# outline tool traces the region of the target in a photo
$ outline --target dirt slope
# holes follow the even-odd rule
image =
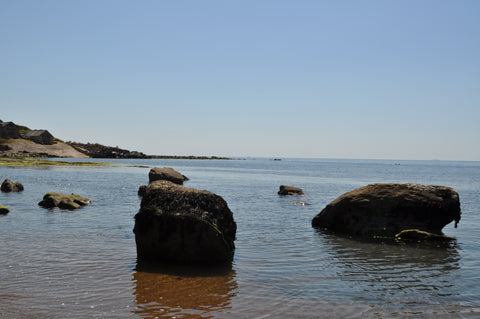
[[[52,145],[46,145],[38,144],[34,142],[28,140],[20,139],[9,139],[0,143],[0,156],[5,155],[32,156],[64,157],[67,158],[88,158],[88,156],[76,150],[68,144],[61,142],[57,142]]]

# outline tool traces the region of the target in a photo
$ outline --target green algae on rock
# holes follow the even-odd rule
[[[9,209],[7,207],[3,206],[0,205],[0,215],[5,215],[9,213]]]
[[[5,157],[0,159],[0,166],[110,166],[115,164],[110,163],[100,162],[73,162],[52,160],[40,159],[36,158],[18,157]]]

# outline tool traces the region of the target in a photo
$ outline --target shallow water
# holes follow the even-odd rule
[[[209,190],[224,197],[233,213],[238,226],[235,257],[232,265],[218,269],[168,267],[152,264],[137,264],[132,218],[139,208],[138,187],[148,182],[148,168],[128,167],[99,167],[0,168],[0,179],[9,178],[23,183],[25,191],[21,193],[0,193],[0,204],[10,208],[10,214],[0,217],[0,318],[84,318],[88,317],[135,318],[175,317],[186,318],[480,318],[480,252],[477,245],[477,235],[480,229],[480,162],[402,161],[397,165],[390,161],[319,160],[289,159],[274,162],[265,158],[229,161],[169,160],[118,160],[114,162],[174,168],[190,178],[185,186]],[[353,240],[317,231],[311,227],[311,219],[329,202],[345,192],[373,182],[408,182],[451,186],[459,191],[463,216],[456,230],[451,223],[443,229],[446,234],[457,238],[456,244],[449,247],[419,247]],[[46,210],[37,205],[45,193],[50,191],[79,194],[92,199],[92,204],[76,211]],[[307,194],[301,197],[280,197],[276,193],[280,184],[301,187]],[[296,206],[291,203],[298,200],[309,202],[311,206]]]

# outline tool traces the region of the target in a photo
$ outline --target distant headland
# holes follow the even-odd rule
[[[212,156],[192,156],[160,155],[147,155],[141,152],[122,149],[118,147],[107,146],[96,143],[65,142],[53,136],[48,130],[42,129],[31,129],[25,126],[19,125],[12,122],[4,122],[0,120],[0,157],[46,157],[69,158],[97,158],[120,159],[199,159],[206,160],[229,159],[231,158]]]

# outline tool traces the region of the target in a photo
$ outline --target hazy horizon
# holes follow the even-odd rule
[[[37,129],[47,129],[55,136],[65,141],[92,142],[157,155],[295,158],[480,161],[480,2],[473,0],[379,1],[256,1],[228,2],[221,1],[181,2],[110,0],[96,2],[51,0],[2,0],[0,4],[0,70],[0,119]]]

